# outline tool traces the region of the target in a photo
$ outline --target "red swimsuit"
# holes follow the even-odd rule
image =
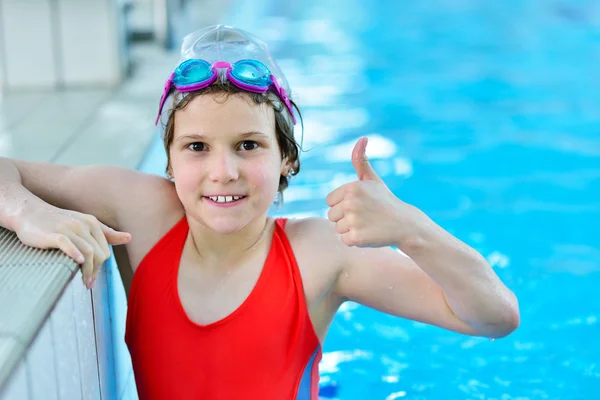
[[[153,247],[140,264],[134,276],[129,297],[125,339],[131,355],[138,392],[140,399],[176,399],[229,400],[236,399],[289,400],[318,400],[318,364],[321,358],[321,348],[309,317],[300,274],[292,249],[284,231],[286,219],[277,219],[270,250],[257,283],[248,297],[233,313],[218,321],[205,326],[194,323],[187,316],[178,296],[177,281],[179,262],[189,229],[185,216]]]

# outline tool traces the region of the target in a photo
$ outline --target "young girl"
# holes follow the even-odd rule
[[[299,150],[292,131],[297,121],[286,80],[262,42],[250,34],[230,27],[216,26],[193,33],[184,39],[181,62],[166,83],[157,121],[165,111],[166,124],[164,142],[168,157],[167,178],[106,166],[71,167],[6,159],[0,160],[0,181],[5,195],[0,198],[0,224],[16,232],[24,244],[44,248],[60,248],[81,265],[85,285],[93,287],[100,266],[109,256],[109,245],[126,245],[130,263],[120,263],[121,274],[129,294],[126,339],[132,358],[139,396],[143,399],[317,399],[321,347],[336,311],[344,301],[354,301],[390,314],[467,334],[495,338],[507,335],[520,324],[516,297],[505,287],[481,255],[443,230],[422,212],[393,195],[365,158],[366,138],[358,139],[351,157],[357,178],[327,195],[328,219],[314,218],[291,220],[270,218],[267,213],[277,194],[285,189],[291,176],[299,173]]]

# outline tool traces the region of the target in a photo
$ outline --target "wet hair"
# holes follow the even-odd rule
[[[237,87],[227,81],[223,82],[219,80],[213,84],[203,89],[186,93],[176,92],[172,95],[174,106],[170,109],[163,136],[164,147],[167,154],[167,163],[166,172],[170,177],[171,163],[169,150],[174,138],[175,124],[175,112],[184,109],[194,98],[204,95],[226,95],[225,100],[231,95],[241,95],[251,100],[255,105],[267,104],[275,110],[275,132],[282,159],[287,157],[288,161],[292,166],[287,176],[281,175],[279,180],[278,191],[278,204],[283,201],[283,191],[288,187],[290,177],[298,174],[300,170],[299,152],[302,146],[294,139],[294,125],[285,105],[276,94],[270,91],[264,94],[248,92]],[[297,110],[298,120],[302,122],[302,117],[299,109],[295,103],[290,100],[291,104]]]

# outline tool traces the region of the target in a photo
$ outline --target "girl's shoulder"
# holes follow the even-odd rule
[[[337,287],[343,272],[346,251],[335,230],[335,225],[325,218],[312,218],[289,219],[286,224],[285,230],[292,247],[297,264],[301,275],[304,292],[310,309],[311,319],[319,337],[323,339],[331,321],[343,299],[338,296]]]
[[[177,194],[174,183],[164,178],[157,176],[146,175],[139,183],[137,190],[132,190],[130,198],[126,199],[120,208],[118,217],[120,230],[132,234],[132,240],[127,246],[127,251],[132,270],[135,271],[143,258],[161,238],[167,234],[186,214]]]
[[[315,217],[304,217],[302,218],[288,218],[285,227],[285,231],[290,241],[294,240],[294,241],[308,244],[316,246],[323,244],[323,240],[328,242],[335,241],[336,239],[335,225],[325,218]]]
[[[326,219],[317,217],[309,217],[307,218],[292,218],[287,221],[285,227],[285,232],[291,245],[300,269],[305,269],[317,270],[321,274],[327,275],[327,278],[334,278],[340,273],[344,263],[345,246],[341,241],[335,229],[335,225]]]

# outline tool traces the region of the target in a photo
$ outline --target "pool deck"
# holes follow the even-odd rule
[[[155,132],[153,122],[165,77],[176,61],[176,54],[166,52],[155,45],[138,45],[131,49],[135,65],[132,75],[116,88],[82,88],[59,91],[29,91],[5,93],[0,96],[0,156],[21,159],[70,165],[105,164],[134,168],[138,165]]]

